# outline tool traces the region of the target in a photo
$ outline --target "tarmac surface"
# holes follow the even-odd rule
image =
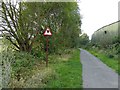
[[[80,48],[81,52],[80,55],[82,66],[82,70],[83,74],[82,72],[83,82],[83,88],[118,88],[118,74],[116,73],[110,68],[105,64],[102,62],[97,58],[85,50],[81,49]]]

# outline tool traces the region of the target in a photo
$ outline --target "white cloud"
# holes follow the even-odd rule
[[[94,32],[95,31],[103,26],[107,25],[108,24],[112,23],[118,20],[118,4],[119,0],[81,0],[81,3],[80,1],[79,6],[81,11],[80,12],[82,15],[83,16],[81,29],[90,36],[91,39],[91,36]]]

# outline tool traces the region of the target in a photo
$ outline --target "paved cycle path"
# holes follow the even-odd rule
[[[107,66],[97,58],[85,50],[81,49],[80,57],[81,59],[83,74],[82,73],[83,79],[83,88],[118,88],[118,74],[113,71],[112,69]]]

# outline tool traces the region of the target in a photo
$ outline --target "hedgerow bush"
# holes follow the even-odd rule
[[[29,54],[30,53],[22,52],[16,52],[14,53],[15,59],[12,63],[12,73],[13,77],[14,77],[19,81],[21,77],[23,77],[27,75],[29,75],[29,73],[26,73],[30,71],[31,71],[35,63],[35,57]]]
[[[11,70],[12,72],[11,62],[14,58],[14,57],[12,52],[8,52],[4,51],[1,53],[2,65],[2,88],[7,88],[11,78]]]
[[[2,71],[2,88],[7,88],[11,78],[12,67],[11,66],[12,61],[14,61],[14,54],[12,48],[11,50],[12,46],[9,42],[7,42],[8,41],[3,38],[2,40],[1,49],[0,57],[1,61]],[[7,43],[6,45],[6,41]]]
[[[1,59],[2,64],[1,62],[2,68],[2,88],[6,88],[10,86],[9,85],[12,80],[16,80],[18,81],[22,78],[26,79],[30,74],[31,76],[31,73],[30,73],[35,64],[35,63],[38,59],[37,60],[35,56],[30,54],[31,53],[16,51],[14,46],[13,48],[13,44],[12,46],[9,41],[3,38],[3,41],[1,53],[0,55]]]
[[[114,60],[118,60],[120,58],[118,57],[120,53],[120,46],[119,42],[117,42],[110,45],[107,45],[107,47],[103,47],[100,45],[98,45],[94,46],[96,45],[92,46],[92,50],[93,48],[96,52],[99,51],[100,53],[103,53],[107,56],[105,57],[116,59]],[[89,47],[89,49],[90,49],[90,48]],[[101,52],[101,51],[102,51],[103,52]]]

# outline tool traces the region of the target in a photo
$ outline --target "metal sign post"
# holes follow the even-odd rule
[[[46,67],[48,67],[48,36],[46,36]]]
[[[49,28],[47,28],[44,33],[44,36],[46,36],[46,67],[48,67],[48,50],[49,44],[48,46],[49,39],[48,41],[48,36],[52,36],[52,34]]]

